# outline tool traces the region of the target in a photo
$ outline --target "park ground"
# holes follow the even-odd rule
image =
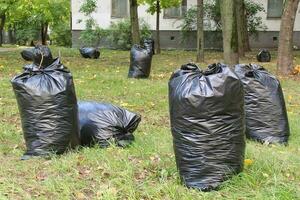
[[[0,199],[102,199],[106,200],[117,199],[195,200],[200,199],[210,200],[221,199],[230,199],[289,200],[300,199],[300,76],[280,77],[287,106],[291,132],[289,146],[272,145],[268,146],[253,142],[247,141],[244,172],[223,184],[220,190],[206,193],[187,189],[180,184],[172,147],[172,137],[170,131],[168,107],[168,80],[172,72],[183,64],[195,59],[195,52],[189,51],[163,51],[161,55],[155,55],[153,59],[152,71],[150,79],[144,80],[126,79],[129,65],[129,51],[101,50],[101,60],[91,60],[81,58],[77,49],[53,48],[53,54],[57,56],[60,50],[62,62],[72,71],[76,87],[77,96],[79,100],[94,100],[112,103],[142,114],[142,122],[135,133],[136,139],[133,145],[125,149],[114,147],[110,147],[106,149],[95,148],[84,148],[58,156],[54,156],[50,159],[34,159],[26,161],[19,160],[25,150],[17,105],[10,82],[11,78],[22,71],[22,66],[27,63],[21,59],[19,48],[12,48],[8,51],[1,49],[0,54]],[[201,66],[220,61],[222,57],[222,52],[208,51],[206,55],[206,63]],[[264,63],[263,66],[275,74],[276,64],[276,51],[271,53],[274,60],[270,63]],[[251,63],[256,61],[256,51],[252,51],[240,63]],[[300,51],[296,51],[295,56],[295,63],[300,65]]]

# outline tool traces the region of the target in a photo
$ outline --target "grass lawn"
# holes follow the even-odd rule
[[[102,50],[101,60],[82,59],[76,49],[61,49],[62,61],[72,71],[75,81],[78,100],[92,100],[108,102],[125,107],[142,115],[142,121],[135,134],[136,140],[131,147],[124,149],[112,147],[106,149],[94,148],[85,148],[58,156],[53,156],[51,160],[41,159],[35,159],[27,161],[19,161],[25,149],[17,106],[10,82],[11,77],[22,71],[22,67],[25,63],[19,55],[20,50],[6,52],[0,51],[0,193],[0,199],[113,199],[161,199],[165,200],[224,199],[268,199],[289,200],[300,199],[300,77],[280,77],[286,100],[290,122],[291,134],[289,146],[266,146],[247,140],[246,159],[251,159],[254,163],[246,166],[244,172],[223,184],[220,190],[207,193],[187,189],[180,184],[173,151],[168,112],[168,80],[172,72],[183,64],[195,59],[195,52],[185,51],[163,51],[161,55],[155,55],[153,59],[151,78],[147,80],[126,79],[129,65],[129,51],[122,51]],[[222,52],[206,52],[206,65],[221,60]],[[256,61],[255,52],[249,54],[242,62],[247,63]],[[276,62],[274,58],[272,62],[263,66],[275,73]],[[300,51],[296,55],[295,62],[300,65]],[[53,54],[58,56],[58,48],[53,48]],[[273,51],[272,56],[277,57]]]

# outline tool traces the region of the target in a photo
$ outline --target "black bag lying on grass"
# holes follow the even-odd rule
[[[279,80],[274,76],[268,72],[262,67],[257,65],[248,65],[235,65],[235,72],[240,78],[244,85],[245,95],[246,124],[246,136],[251,139],[264,143],[282,143],[284,144],[288,142],[290,131],[283,93]]]
[[[20,54],[21,54],[22,58],[27,61],[33,61],[34,53],[33,54],[34,48],[27,48],[23,50],[22,50]]]
[[[271,60],[271,56],[270,52],[266,49],[262,49],[257,55],[257,60],[260,62],[270,62]]]
[[[37,45],[33,50],[33,64],[40,67],[44,68],[52,64],[54,60],[50,49],[46,46],[41,45]]]
[[[84,48],[80,48],[79,50],[82,56],[82,57],[86,58],[97,59],[100,57],[100,51],[98,49],[91,47],[82,47]]]
[[[130,59],[130,66],[128,76],[128,78],[148,78],[150,74],[151,69],[152,57],[152,53],[150,49],[146,49],[139,45],[134,45],[131,50]]]
[[[170,116],[172,135],[177,167],[182,181],[187,187],[207,191],[218,188],[221,183],[233,175],[241,172],[243,168],[245,145],[245,141],[244,102],[244,98],[243,85],[235,74],[227,66],[220,64],[216,64],[210,65],[207,71],[202,71],[194,64],[182,65],[181,69],[174,72],[169,81],[169,96]]]
[[[41,156],[53,153],[61,154],[65,152],[67,148],[76,146],[79,142],[79,131],[78,120],[77,103],[72,75],[64,65],[62,65],[59,59],[55,59],[49,66],[41,67],[34,64],[28,65],[23,73],[13,78],[11,82],[15,93],[21,118],[23,132],[26,143],[27,150],[22,159],[27,159],[31,156]],[[41,48],[41,54],[47,55],[48,49],[44,52]]]
[[[155,54],[155,45],[154,47],[155,43],[154,45],[154,40],[150,38],[147,39],[146,38],[143,42],[143,46],[144,44],[145,49],[153,55]]]
[[[97,144],[101,147],[108,147],[110,144],[110,142],[115,142],[119,146],[125,147],[130,144],[134,139],[133,133],[136,129],[140,123],[141,119],[140,115],[133,113],[119,107],[109,104],[104,103],[88,102],[79,102],[78,105],[79,113],[80,131],[80,135],[81,145],[86,146],[91,146]]]

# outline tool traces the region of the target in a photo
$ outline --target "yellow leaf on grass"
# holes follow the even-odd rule
[[[252,165],[254,161],[250,159],[245,159],[244,161],[244,165],[247,166],[248,166]]]

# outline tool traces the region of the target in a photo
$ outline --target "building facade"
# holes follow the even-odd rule
[[[181,7],[163,10],[160,17],[161,43],[162,48],[169,49],[175,48],[190,49],[196,49],[196,32],[192,31],[189,38],[184,43],[180,42],[181,33],[180,28],[183,16],[187,10],[196,5],[197,0],[183,0]],[[259,3],[263,6],[265,11],[259,13],[258,16],[261,17],[263,23],[266,29],[262,30],[259,30],[257,37],[251,37],[250,42],[251,47],[256,48],[276,48],[278,44],[278,38],[280,27],[283,3],[283,0],[251,0],[258,3]],[[129,0],[106,0],[104,1],[98,1],[97,10],[93,15],[94,18],[99,26],[103,28],[108,28],[112,22],[116,22],[125,18],[129,18]],[[82,45],[79,40],[80,32],[85,29],[84,16],[79,10],[83,0],[71,0],[72,10],[72,40],[74,48]],[[205,33],[205,47],[208,48],[217,49],[222,48],[222,38],[220,33],[210,28],[206,28]],[[152,31],[155,32],[156,24],[156,16],[148,13],[146,5],[141,5],[138,9],[139,18],[144,20],[149,24]],[[295,33],[294,40],[295,46],[300,47],[300,10],[298,10],[294,29]],[[211,27],[212,22],[208,21],[205,21],[206,27]],[[102,46],[110,46],[106,43],[103,43]],[[211,0],[203,0],[207,2]]]

